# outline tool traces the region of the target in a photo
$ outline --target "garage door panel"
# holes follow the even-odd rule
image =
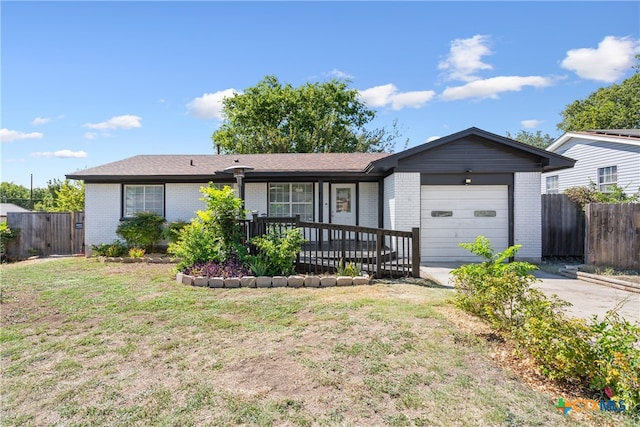
[[[504,250],[508,245],[508,227],[509,219],[507,186],[422,186],[421,193],[421,254],[423,262],[454,261],[474,262],[479,261],[478,257],[472,255],[465,249],[460,247],[459,243],[473,242],[479,234],[488,238],[496,250]]]

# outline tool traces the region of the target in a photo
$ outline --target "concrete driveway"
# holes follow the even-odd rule
[[[640,324],[640,294],[570,278],[538,270],[534,273],[539,280],[534,286],[549,295],[556,294],[559,298],[574,304],[566,309],[567,314],[589,320],[595,314],[601,319],[607,311],[619,306],[619,312],[626,320]],[[440,264],[436,265],[421,265],[421,277],[429,278],[445,286],[449,286],[453,290],[452,283],[450,283],[450,271],[458,266],[453,264]]]

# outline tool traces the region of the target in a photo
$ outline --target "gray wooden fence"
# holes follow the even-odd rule
[[[9,228],[17,233],[17,237],[7,244],[6,250],[8,259],[23,259],[35,255],[45,256],[56,255],[67,255],[84,253],[84,212],[21,212],[7,214],[7,224]]]
[[[605,204],[597,203],[591,203],[586,206],[587,232],[585,251],[585,263],[589,264],[609,266],[622,269],[640,270],[640,203]]]
[[[579,204],[572,202],[567,195],[561,194],[544,194],[542,197],[542,257],[583,257],[585,245],[585,216]]]

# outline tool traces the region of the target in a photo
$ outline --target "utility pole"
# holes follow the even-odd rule
[[[33,175],[31,172],[30,176],[31,180],[30,181],[30,209],[32,210],[34,209],[33,190]]]

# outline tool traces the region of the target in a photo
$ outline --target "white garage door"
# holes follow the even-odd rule
[[[421,186],[421,262],[479,261],[480,259],[458,245],[459,243],[474,242],[478,235],[483,235],[491,241],[494,250],[501,251],[508,247],[509,226],[508,203],[508,187],[504,185],[494,186]]]

